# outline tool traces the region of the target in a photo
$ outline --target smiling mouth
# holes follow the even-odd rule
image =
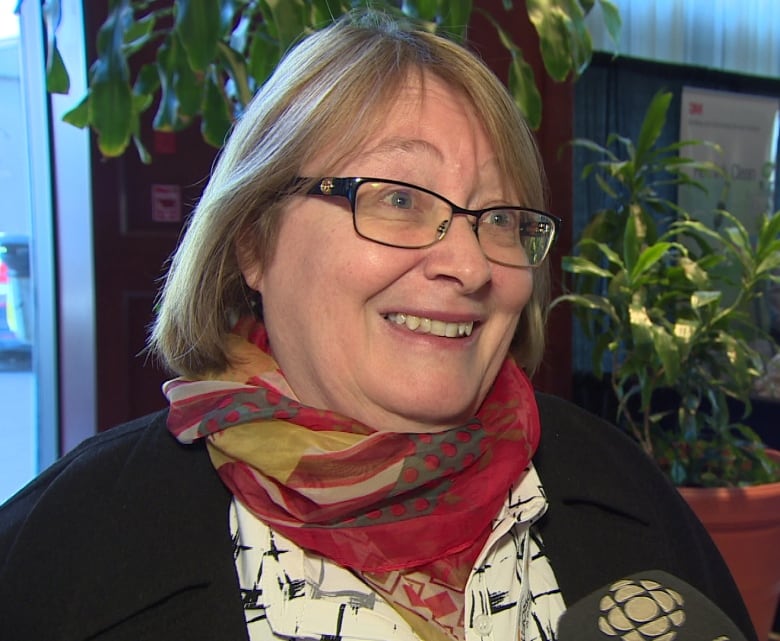
[[[410,330],[420,334],[430,334],[441,337],[456,338],[470,336],[473,330],[474,325],[474,321],[456,322],[446,322],[404,313],[390,313],[385,316],[386,319],[398,325],[403,325]]]

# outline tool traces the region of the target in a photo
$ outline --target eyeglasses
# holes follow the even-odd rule
[[[510,267],[535,267],[541,264],[550,251],[562,221],[551,214],[525,207],[503,205],[474,210],[459,207],[433,191],[405,182],[363,177],[325,177],[317,180],[316,184],[308,190],[307,195],[347,198],[353,215],[354,230],[363,238],[386,246],[414,249],[428,247],[444,238],[456,214],[474,217],[473,228],[483,252],[490,261]],[[300,178],[295,182],[309,182],[312,178]]]

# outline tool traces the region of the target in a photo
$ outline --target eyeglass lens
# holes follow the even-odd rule
[[[412,187],[388,182],[368,181],[359,184],[355,199],[355,223],[358,233],[371,240],[399,247],[418,248],[427,246],[442,238],[450,225],[453,214],[451,205],[440,196]],[[517,207],[488,208],[479,218],[477,233],[482,250],[489,259],[512,266],[537,266],[545,257],[554,239],[555,227],[553,220],[542,213]]]

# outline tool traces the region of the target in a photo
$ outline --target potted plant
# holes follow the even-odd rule
[[[749,309],[761,296],[767,283],[777,282],[780,263],[780,212],[765,216],[753,238],[734,214],[719,211],[723,224],[718,232],[693,219],[664,194],[681,185],[698,186],[692,170],[719,171],[715,164],[696,162],[679,155],[686,147],[702,143],[689,140],[662,147],[658,144],[672,95],[661,91],[651,102],[636,141],[612,134],[604,146],[583,139],[573,143],[601,156],[585,168],[584,177],[594,178],[612,204],[593,217],[577,244],[574,255],[563,258],[563,269],[572,275],[571,290],[555,300],[554,304],[571,303],[587,334],[593,337],[593,366],[597,376],[606,375],[616,415],[609,417],[630,433],[678,487],[713,535],[743,592],[760,638],[767,638],[779,596],[776,579],[780,572],[780,466],[755,432],[734,415],[728,399],[737,399],[750,412],[750,391],[764,369],[762,356],[755,348],[756,340],[772,341],[753,321]],[[722,523],[725,516],[747,516],[754,534],[769,544],[772,557],[736,558],[732,547],[735,525]],[[737,543],[739,553],[760,554],[755,542]],[[770,572],[768,584],[756,587],[756,574],[762,567]],[[754,513],[747,502],[755,492],[762,501]],[[704,511],[705,506],[716,510],[712,517]]]
[[[592,54],[591,38],[585,19],[597,5],[609,35],[617,42],[620,26],[619,12],[611,0],[529,0],[523,3],[502,2],[507,16],[497,17],[481,9],[475,9],[473,0],[404,1],[394,0],[286,0],[198,2],[190,0],[108,0],[108,12],[98,33],[95,58],[90,67],[88,92],[63,119],[77,127],[89,127],[96,132],[99,151],[106,157],[120,156],[132,142],[144,163],[151,160],[141,136],[141,117],[154,106],[153,129],[160,131],[177,131],[198,124],[205,141],[219,148],[234,118],[240,113],[285,52],[301,35],[317,29],[353,8],[366,5],[422,22],[428,30],[445,32],[459,40],[465,40],[472,16],[476,11],[487,19],[512,57],[507,85],[532,126],[537,128],[541,119],[541,99],[531,67],[502,24],[524,10],[539,35],[540,50],[547,73],[558,82],[580,74],[589,64]],[[60,17],[62,0],[44,0],[43,5],[48,42],[47,57],[47,83],[50,92],[68,93],[70,81],[57,46],[56,32]]]

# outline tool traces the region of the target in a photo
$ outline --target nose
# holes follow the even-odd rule
[[[426,250],[425,274],[430,278],[442,278],[454,280],[465,293],[470,293],[478,290],[491,279],[492,265],[485,255],[474,230],[475,217],[455,213],[441,240]]]

